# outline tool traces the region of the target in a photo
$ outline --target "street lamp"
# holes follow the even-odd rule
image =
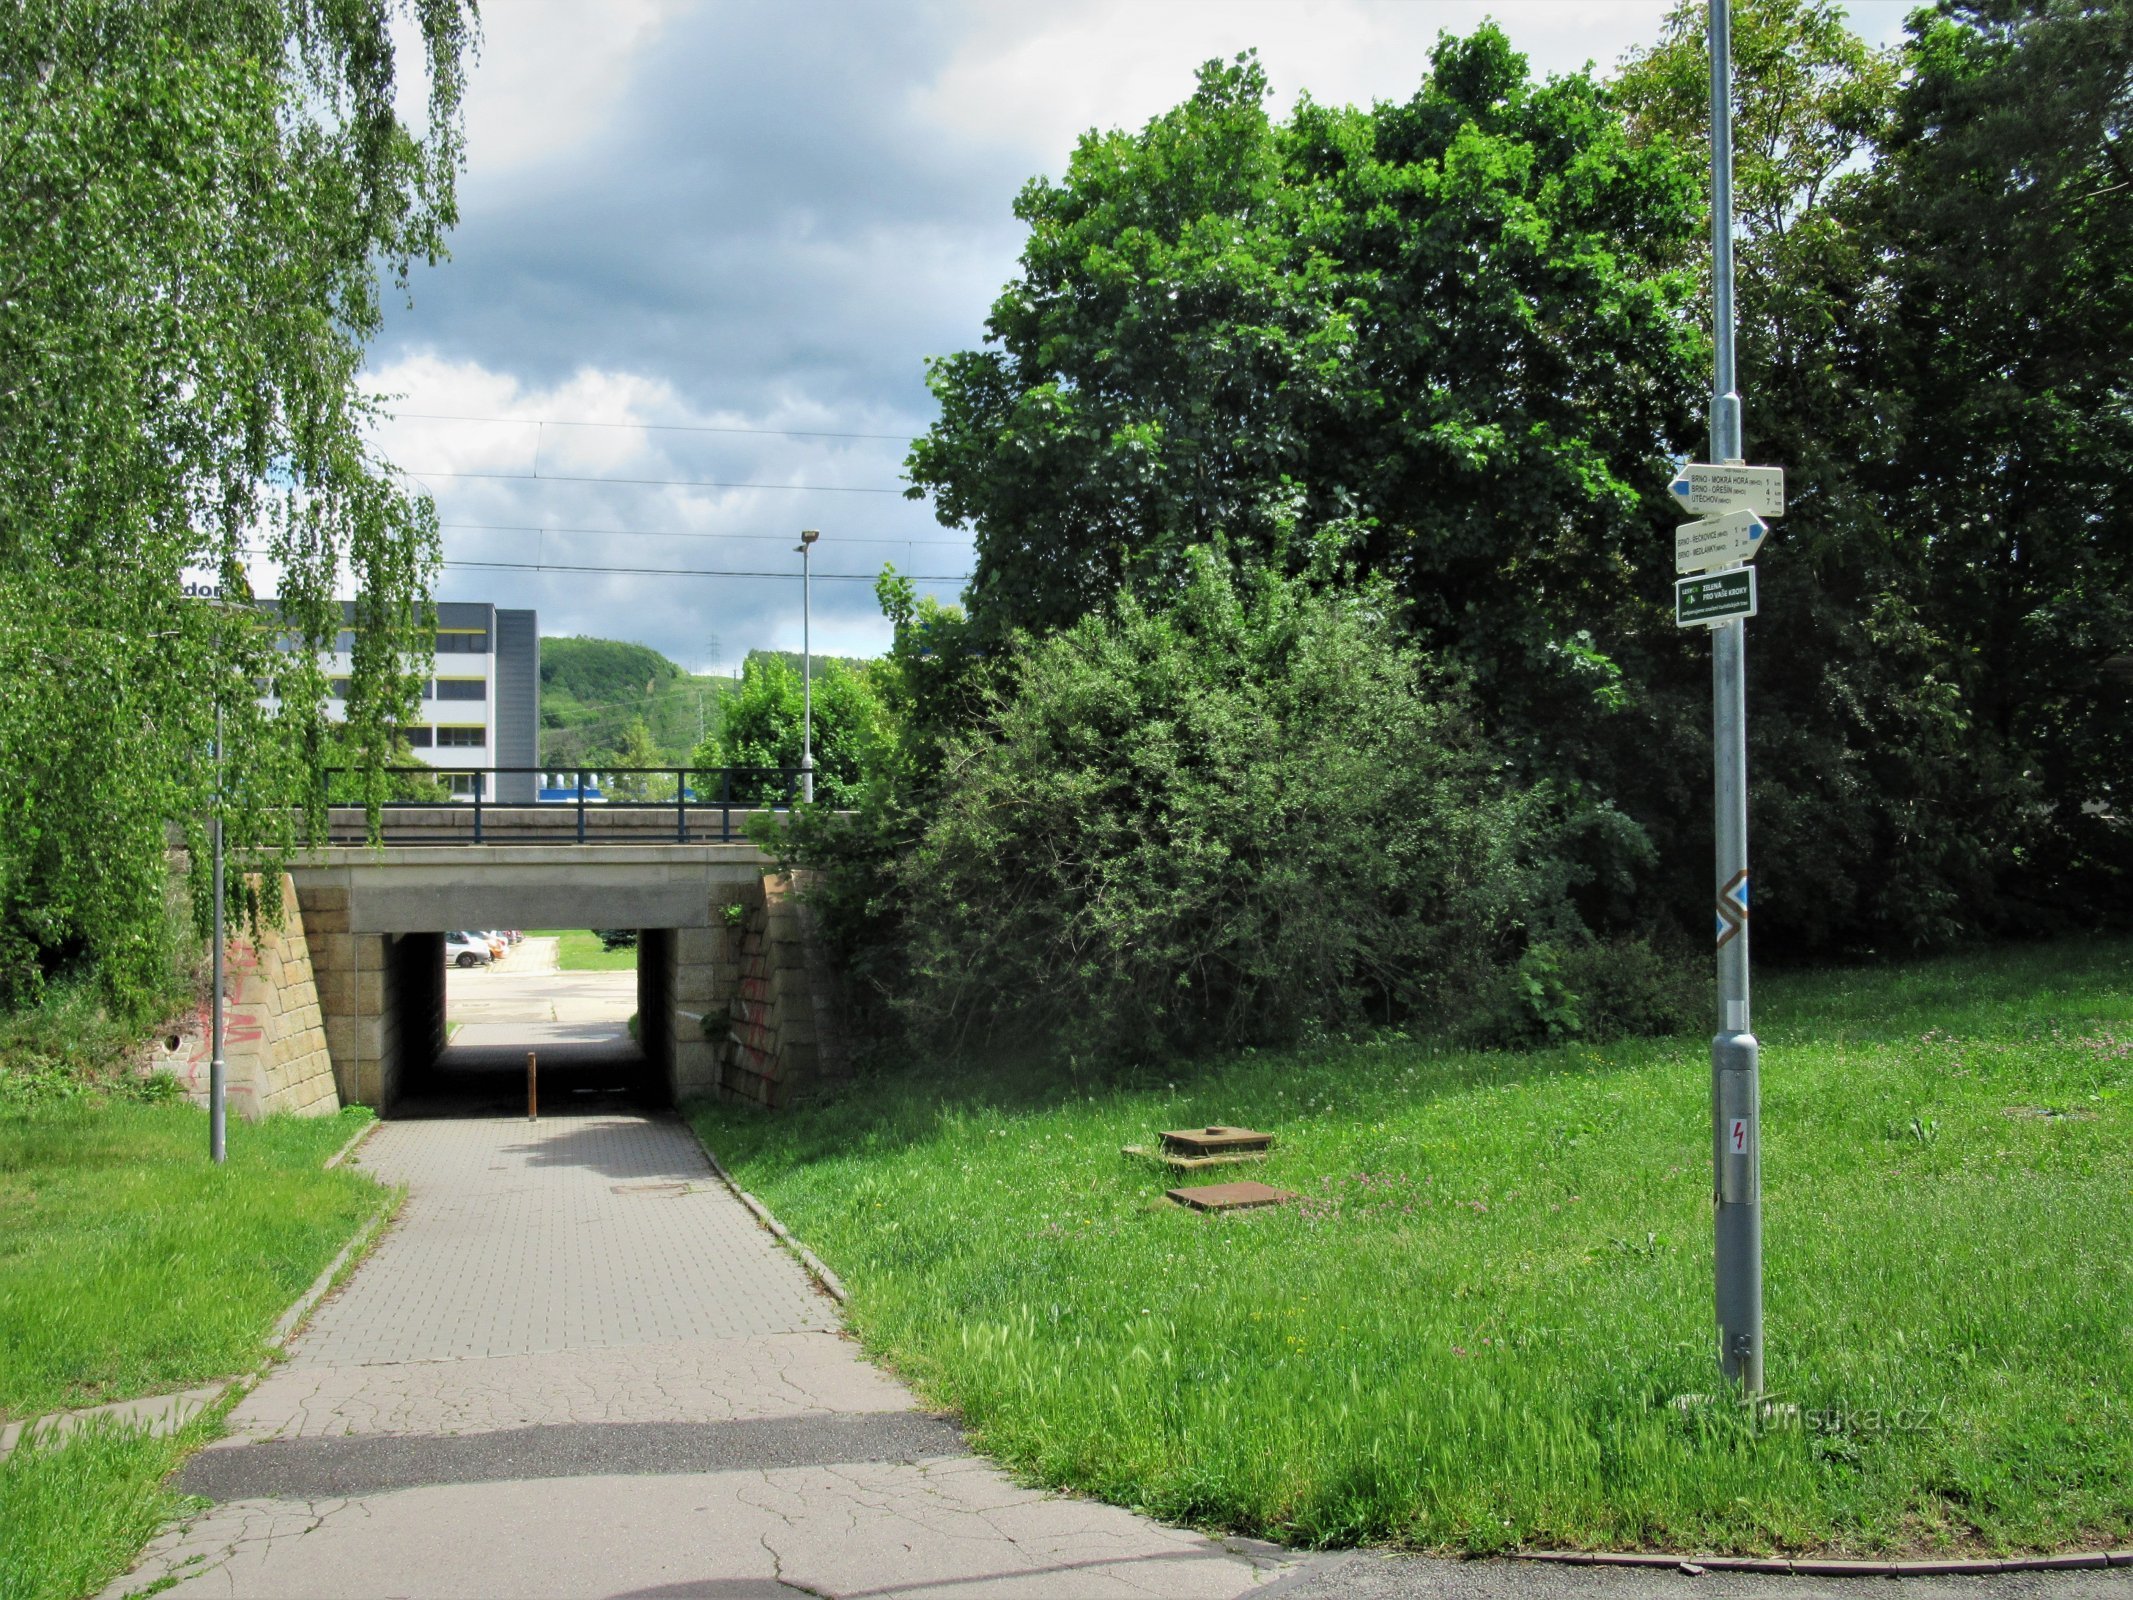
[[[220,680],[221,654],[219,637],[216,652],[217,681],[214,699],[214,732],[212,751],[213,792],[210,819],[212,865],[213,928],[209,1124],[211,1162],[218,1165],[226,1163],[227,1070],[225,1056],[225,891],[223,750],[224,712]],[[196,593],[189,584],[186,592],[221,612],[242,609],[223,597],[220,584]]]
[[[803,747],[801,767],[801,800],[811,805],[814,800],[814,766],[811,743],[811,573],[810,564],[811,546],[820,537],[819,530],[803,530],[800,535],[801,543],[797,548],[803,557]]]

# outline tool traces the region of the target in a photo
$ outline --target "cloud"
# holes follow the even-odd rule
[[[529,385],[510,373],[425,350],[373,371],[374,387],[397,398],[374,436],[379,452],[438,502],[448,559],[439,596],[537,608],[545,635],[584,633],[644,641],[695,670],[731,669],[750,648],[799,648],[802,630],[797,534],[804,525],[823,530],[814,555],[814,645],[825,654],[868,655],[886,648],[888,630],[873,601],[872,580],[889,560],[903,572],[954,577],[969,571],[970,546],[896,491],[904,434],[849,437],[817,408],[794,396],[761,413],[695,409],[663,378],[586,367],[551,385]],[[958,584],[931,582],[931,591],[953,595]]]
[[[968,544],[898,495],[846,491],[897,487],[906,443],[931,421],[924,358],[973,346],[1023,243],[1013,196],[1034,173],[1061,173],[1076,136],[1091,126],[1138,127],[1191,92],[1197,64],[1256,46],[1284,110],[1303,89],[1324,103],[1408,97],[1421,80],[1438,30],[1468,31],[1489,12],[1484,0],[1236,0],[1229,4],[1054,0],[1043,6],[948,0],[879,7],[840,0],[728,0],[704,6],[640,0],[500,0],[488,6],[467,105],[470,157],[451,263],[417,278],[414,308],[391,316],[370,368],[374,387],[406,395],[400,410],[506,421],[394,423],[380,444],[435,492],[451,559],[750,571],[794,569],[797,529],[822,527],[820,571],[967,571]],[[638,639],[692,666],[799,643],[798,583],[790,578],[635,577],[452,567],[444,594],[540,608],[544,629]],[[1657,34],[1665,0],[1520,0],[1497,15],[1540,71],[1611,65]],[[830,651],[878,650],[887,640],[866,583],[826,576],[816,589],[817,642]],[[1908,0],[1871,0],[1868,37],[1889,39]]]

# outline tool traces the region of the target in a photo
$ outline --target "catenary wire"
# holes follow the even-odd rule
[[[747,534],[623,528],[604,528],[544,525],[502,525],[461,522],[440,522],[439,527],[448,530],[575,535],[663,537],[701,540],[770,541],[789,544],[797,533],[765,534]],[[833,537],[837,546],[874,545],[903,547],[916,546],[967,548],[968,541],[928,539],[903,539],[887,537],[850,537],[839,534]]]
[[[422,420],[584,428],[629,429],[645,431],[887,441],[909,444],[915,436],[910,434],[669,424],[481,416],[406,412],[383,412],[395,420]]]
[[[725,490],[759,490],[858,494],[903,495],[906,490],[895,487],[787,484],[565,475],[549,474],[460,471],[401,468],[407,477],[418,479],[435,478],[666,487],[701,487]]]

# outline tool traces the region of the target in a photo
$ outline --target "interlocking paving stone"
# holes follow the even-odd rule
[[[362,1272],[321,1309],[291,1357],[291,1369],[485,1358],[658,1342],[837,1329],[836,1310],[713,1176],[693,1135],[680,1124],[627,1115],[389,1123],[363,1147],[361,1163],[387,1180],[408,1183],[411,1201]],[[628,1187],[662,1180],[683,1184],[681,1193]]]
[[[1286,1553],[1164,1528],[1115,1507],[1022,1489],[962,1451],[956,1430],[856,1353],[827,1297],[713,1175],[692,1134],[672,1120],[597,1115],[390,1122],[360,1149],[361,1165],[410,1191],[396,1224],[231,1418],[231,1434],[191,1459],[180,1485],[216,1503],[166,1532],[105,1600],[168,1581],[172,1600],[424,1596],[746,1597],[783,1595],[1050,1596],[1240,1595],[1295,1565]]]

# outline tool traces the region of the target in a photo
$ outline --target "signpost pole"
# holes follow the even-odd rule
[[[1715,1303],[1721,1370],[1745,1397],[1759,1396],[1764,1388],[1759,1122],[1759,1045],[1751,1030],[1749,961],[1745,677],[1745,620],[1736,616],[1712,629],[1714,698],[1714,790],[1718,1027],[1712,1041]],[[1729,0],[1709,0],[1714,340],[1714,378],[1710,419],[1712,462],[1743,462],[1741,407],[1735,371],[1730,29]]]

